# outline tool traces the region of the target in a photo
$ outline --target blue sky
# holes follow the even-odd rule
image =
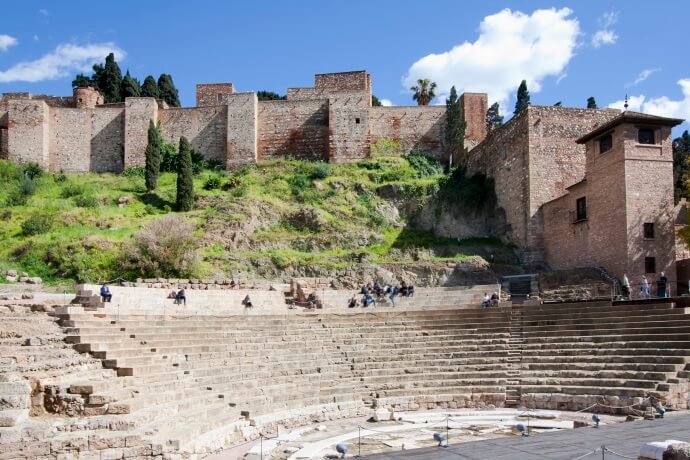
[[[687,65],[684,31],[690,8],[688,0],[666,1],[653,5],[637,1],[555,1],[483,2],[433,1],[429,2],[377,1],[189,2],[92,2],[84,8],[68,2],[28,1],[4,4],[0,21],[0,92],[25,91],[58,95],[70,95],[73,75],[102,59],[109,50],[121,51],[120,67],[142,80],[148,74],[171,73],[185,106],[193,105],[195,83],[232,81],[240,91],[271,90],[284,94],[287,87],[312,86],[314,73],[366,69],[372,74],[374,94],[397,106],[413,104],[408,88],[416,78],[427,77],[438,82],[442,97],[452,83],[462,91],[488,92],[491,101],[499,101],[504,112],[512,113],[515,91],[522,78],[527,78],[534,104],[549,105],[561,100],[564,106],[583,106],[588,96],[594,96],[600,106],[619,103],[629,93],[632,109],[690,119],[690,69]]]

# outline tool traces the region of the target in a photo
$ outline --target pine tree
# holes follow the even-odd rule
[[[499,126],[503,125],[503,119],[504,117],[500,115],[499,107],[499,103],[496,102],[491,105],[487,111],[486,118],[486,127],[487,133],[491,132]]]
[[[157,188],[157,182],[160,170],[161,154],[162,140],[161,138],[160,127],[155,124],[153,120],[150,120],[148,130],[148,143],[145,152],[145,179],[147,191],[151,192]]]
[[[382,104],[379,98],[376,96],[372,94],[371,99],[371,103],[373,107],[377,107],[382,106]]]
[[[449,154],[449,164],[452,164],[453,157],[457,156],[464,151],[464,143],[466,124],[463,114],[462,108],[457,93],[456,88],[452,86],[449,97],[446,100],[446,121],[445,140],[448,156]]]
[[[141,87],[139,83],[136,79],[131,77],[129,71],[127,71],[122,81],[120,91],[122,101],[123,100],[128,97],[136,97],[140,96],[141,92]]]
[[[587,99],[587,109],[596,109],[598,108],[594,97],[592,96]]]
[[[517,93],[517,100],[515,106],[514,114],[516,115],[528,106],[530,105],[530,95],[527,86],[526,80],[522,80],[521,84],[519,86]]]
[[[121,102],[120,89],[122,78],[121,72],[119,66],[115,60],[114,54],[110,53],[106,58],[105,62],[105,66],[94,66],[96,80],[98,84],[98,88],[102,94],[106,103],[110,103]]]
[[[149,97],[160,98],[160,94],[156,80],[153,76],[149,75],[145,79],[142,86],[140,95],[143,97]]]
[[[175,87],[171,75],[167,74],[161,74],[158,80],[158,87],[161,100],[162,98],[170,107],[180,107],[180,104],[178,91]]]
[[[183,212],[190,211],[193,207],[194,200],[193,179],[193,170],[190,144],[184,136],[180,138],[179,147],[177,186],[176,204],[178,211]]]
[[[72,85],[73,89],[94,86],[94,84],[89,77],[88,77],[83,74],[78,74],[72,82]]]

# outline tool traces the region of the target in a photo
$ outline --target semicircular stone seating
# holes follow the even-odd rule
[[[687,407],[690,313],[669,303],[645,305],[613,305],[607,302],[479,309],[476,300],[458,300],[431,310],[380,308],[353,311],[333,309],[309,313],[275,309],[245,314],[233,304],[207,312],[123,309],[110,306],[92,312],[80,307],[65,307],[58,313],[68,342],[81,352],[90,354],[106,368],[61,381],[66,393],[83,401],[81,430],[93,430],[94,442],[104,437],[103,449],[128,449],[127,437],[143,441],[151,455],[205,452],[256,437],[259,432],[336,418],[372,414],[372,408],[407,410],[446,408],[525,407],[579,410],[599,402],[601,412],[621,412],[615,407],[645,403],[650,396],[671,408]]]

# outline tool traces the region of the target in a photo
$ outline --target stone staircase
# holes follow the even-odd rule
[[[508,341],[508,362],[506,368],[507,383],[506,388],[506,407],[515,408],[520,405],[521,393],[521,383],[522,349],[524,344],[522,314],[522,305],[518,304],[512,306],[510,313],[510,335]]]

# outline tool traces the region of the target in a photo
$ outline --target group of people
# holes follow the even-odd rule
[[[650,282],[646,275],[642,275],[640,286],[640,296],[646,299],[651,297],[650,290],[650,286],[656,285],[656,296],[661,298],[670,296],[669,282],[664,272],[662,271],[658,279],[654,282],[650,283]],[[627,299],[631,298],[631,284],[627,275],[628,274],[624,274],[622,279],[621,286],[622,296]]]
[[[185,289],[183,288],[178,291],[173,290],[169,293],[168,298],[170,299],[174,299],[174,303],[177,304],[181,304],[186,305],[186,296]]]
[[[481,305],[483,308],[487,308],[493,306],[498,306],[500,300],[497,292],[493,292],[491,296],[488,295],[488,293],[484,293],[484,295],[483,300]]]
[[[384,301],[387,297],[391,302],[394,308],[396,304],[396,299],[398,295],[405,297],[412,297],[414,294],[414,286],[409,285],[404,281],[397,285],[388,285],[390,284],[381,285],[377,282],[371,283],[361,287],[359,294],[363,295],[361,301],[361,307],[376,306],[377,302]],[[356,308],[360,303],[355,293],[348,302],[348,308]]]

